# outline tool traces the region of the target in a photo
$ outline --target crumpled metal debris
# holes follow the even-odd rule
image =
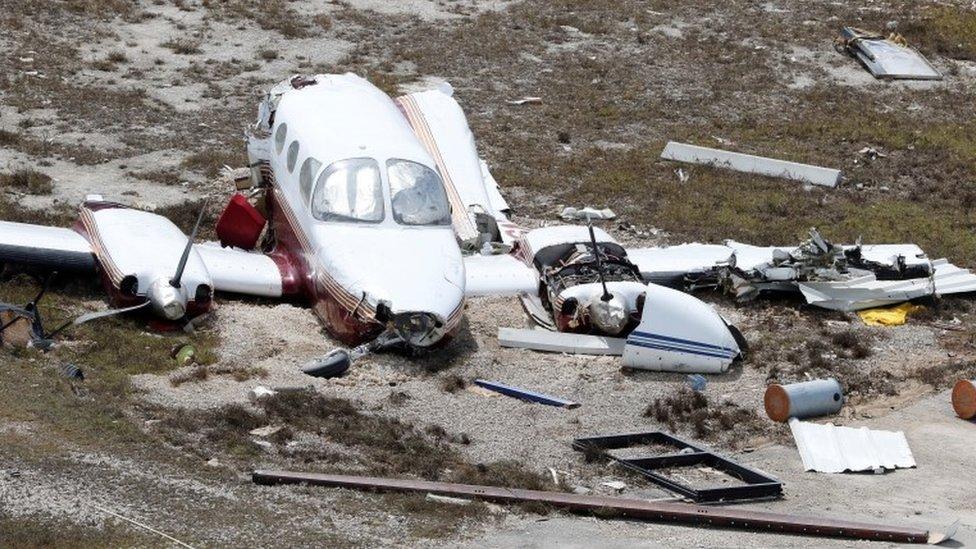
[[[564,220],[569,221],[586,221],[587,219],[602,220],[606,220],[615,219],[616,215],[611,209],[607,208],[600,210],[591,207],[577,208],[568,206],[563,209],[559,216]]]

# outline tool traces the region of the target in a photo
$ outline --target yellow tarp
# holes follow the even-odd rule
[[[868,309],[859,311],[858,315],[865,324],[871,326],[896,326],[905,324],[907,320],[908,315],[925,309],[923,306],[905,302],[894,307]]]

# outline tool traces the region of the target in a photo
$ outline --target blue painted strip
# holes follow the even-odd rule
[[[691,351],[693,350],[665,346],[638,341],[628,341],[628,344],[643,347],[660,350],[698,355],[729,360],[733,357],[725,355],[699,351]]]
[[[630,335],[635,335],[640,337],[644,337],[654,339],[658,339],[670,342],[721,350],[732,351],[734,350],[727,348],[721,346],[684,339],[656,334],[635,331]]]
[[[633,334],[627,339],[628,343],[640,342],[665,347],[671,349],[685,351],[693,353],[704,353],[725,356],[731,359],[739,353],[730,349],[724,349],[718,350],[690,345],[680,344],[674,344],[649,338],[639,337],[634,337]]]
[[[571,401],[548,395],[495,382],[479,379],[475,379],[474,383],[479,386],[484,388],[504,395],[529,401],[552,406],[571,408],[575,408],[581,405],[577,402]]]

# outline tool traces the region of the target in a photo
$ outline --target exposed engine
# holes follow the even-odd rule
[[[593,244],[580,242],[550,246],[536,253],[534,261],[542,276],[544,288],[540,293],[544,306],[553,314],[562,329],[574,331],[590,331],[591,327],[602,333],[618,335],[638,321],[643,303],[642,298],[630,299],[634,289],[629,287],[623,292],[620,283],[627,285],[634,284],[641,290],[644,286],[639,269],[627,259],[625,250],[619,244],[603,242],[597,245],[600,254],[599,262],[593,252]],[[591,294],[576,296],[570,289],[585,285],[594,285]],[[604,295],[601,284],[604,280],[609,285],[608,293]]]

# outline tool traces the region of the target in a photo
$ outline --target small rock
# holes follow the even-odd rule
[[[212,458],[206,462],[207,465],[211,467],[219,467],[222,465],[221,464],[216,458]]]
[[[269,437],[280,431],[283,428],[280,426],[269,426],[264,427],[256,428],[248,432],[252,435],[264,438],[265,437]]]
[[[627,486],[624,482],[620,481],[609,481],[601,483],[602,485],[611,489],[619,493],[623,491]]]
[[[262,440],[256,440],[252,439],[251,441],[256,445],[266,451],[270,451],[273,449],[273,445],[270,442]]]
[[[583,495],[587,495],[593,492],[592,491],[592,490],[583,486],[575,486],[572,491],[574,494]]]
[[[249,400],[253,402],[257,402],[278,394],[273,390],[267,387],[262,386],[258,386],[253,388],[248,392],[248,396]]]

